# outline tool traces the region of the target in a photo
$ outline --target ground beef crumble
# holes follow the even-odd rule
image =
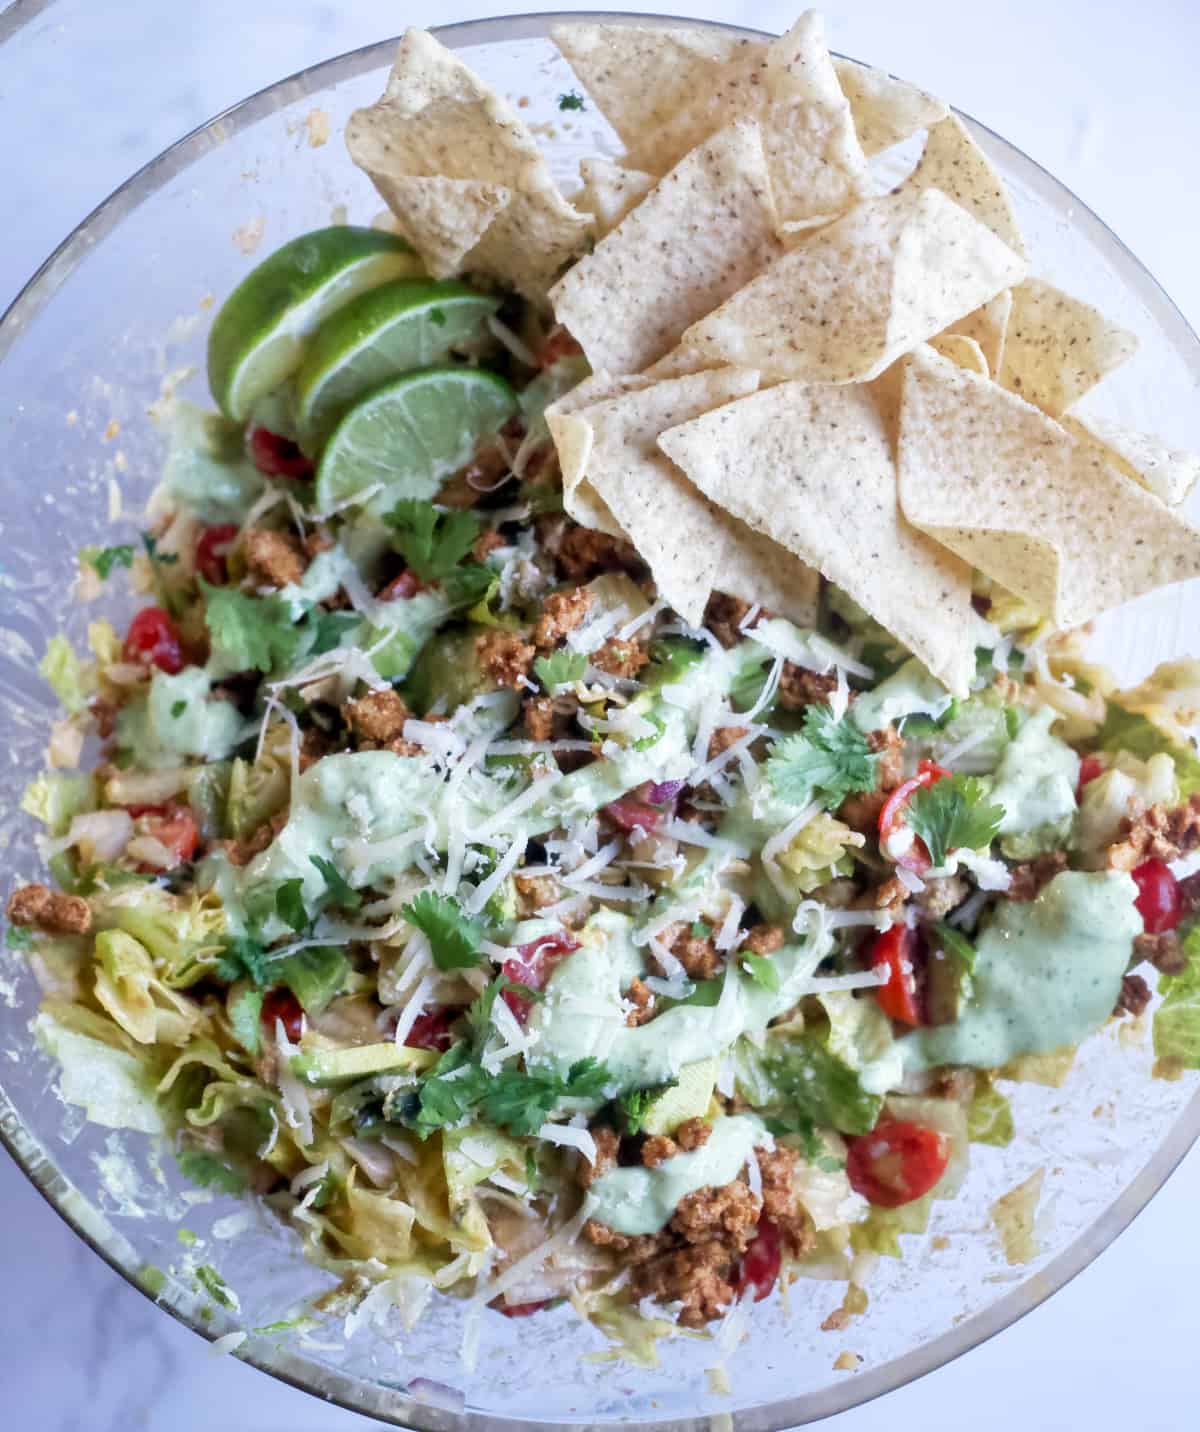
[[[555,553],[560,569],[569,580],[581,581],[616,569],[642,571],[642,564],[635,548],[627,540],[607,535],[585,527],[573,526],[563,532]]]
[[[1119,995],[1112,1014],[1118,1016],[1129,1014],[1136,1016],[1142,1014],[1151,1001],[1152,993],[1145,979],[1136,974],[1127,974],[1123,977]]]
[[[626,992],[625,998],[634,1006],[626,1017],[626,1024],[631,1027],[637,1027],[651,1020],[655,1013],[655,998],[652,992],[640,978],[634,978]]]
[[[578,587],[552,593],[546,598],[534,629],[533,638],[534,645],[542,652],[549,651],[582,623],[593,602],[592,593],[585,588]]]
[[[501,686],[517,690],[523,689],[535,655],[534,647],[522,640],[520,636],[504,630],[491,630],[478,636],[475,641],[475,649],[480,665],[490,680]]]
[[[1179,974],[1187,967],[1187,958],[1177,932],[1173,930],[1157,934],[1142,933],[1136,936],[1133,943],[1135,960],[1146,961],[1165,974]]]
[[[361,746],[371,742],[380,747],[400,738],[411,713],[403,698],[391,688],[372,692],[361,698],[346,703],[342,708],[342,715],[358,738]]]
[[[760,923],[753,926],[743,937],[740,948],[743,952],[762,957],[768,956],[781,949],[785,942],[784,932],[781,927],[765,923]]]
[[[723,955],[717,949],[711,934],[705,936],[693,934],[691,924],[669,925],[662,933],[663,944],[680,961],[690,979],[710,979],[723,967]]]
[[[541,742],[550,741],[553,737],[555,712],[553,699],[549,697],[529,697],[523,702],[522,713],[523,726],[528,737],[532,740]]]
[[[871,751],[877,755],[875,788],[871,791],[854,793],[846,797],[837,811],[838,818],[860,834],[871,835],[876,833],[880,814],[890,792],[900,785],[903,779],[903,743],[901,735],[894,726],[890,725],[881,730],[868,733],[867,743]]]
[[[715,592],[709,597],[704,616],[704,625],[726,649],[736,646],[745,638],[741,625],[752,610],[750,603],[723,593]],[[765,619],[768,613],[760,612],[760,619]]]
[[[707,754],[709,760],[713,760],[746,736],[750,728],[734,725],[718,727],[710,737]]]
[[[275,587],[282,587],[301,581],[307,568],[308,561],[300,540],[292,534],[265,528],[251,528],[245,532],[242,541],[249,575],[260,584]]]
[[[34,928],[49,934],[83,935],[89,933],[92,923],[91,909],[82,897],[59,892],[41,884],[29,884],[14,890],[7,903],[7,918],[13,926]]]
[[[1022,902],[1032,901],[1057,874],[1067,869],[1068,862],[1066,852],[1061,849],[1037,856],[1034,860],[1015,865],[1011,869],[1011,884],[1005,893],[1010,900]]]
[[[1107,861],[1109,868],[1130,871],[1151,858],[1170,863],[1200,846],[1200,791],[1180,805],[1170,809],[1157,803],[1142,813],[1124,817],[1118,830],[1119,840],[1108,848]]]
[[[650,659],[647,650],[635,640],[613,637],[604,643],[590,658],[593,665],[603,672],[618,678],[634,679]]]
[[[781,707],[788,710],[799,710],[810,705],[825,702],[838,685],[836,675],[832,673],[819,673],[789,661],[784,661],[778,689],[778,700]]]

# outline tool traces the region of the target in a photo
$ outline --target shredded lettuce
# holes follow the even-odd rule
[[[1177,1068],[1200,1069],[1200,923],[1191,927],[1183,941],[1183,950],[1187,957],[1187,965],[1180,974],[1160,977],[1159,991],[1163,998],[1153,1017],[1153,1048],[1157,1059],[1170,1062]]]
[[[1088,782],[1081,794],[1076,840],[1089,865],[1102,866],[1105,849],[1117,840],[1122,819],[1139,807],[1160,804],[1171,807],[1178,803],[1180,796],[1175,763],[1167,753],[1161,751],[1143,760],[1122,750],[1114,755],[1111,766],[1101,775]]]
[[[21,810],[41,822],[50,836],[61,836],[67,833],[75,816],[95,809],[94,785],[91,776],[44,772],[26,787],[21,800]]]
[[[855,1071],[810,1033],[791,1038],[774,1032],[768,1035],[761,1048],[744,1039],[739,1041],[734,1050],[735,1075],[739,1092],[756,1109],[809,1121],[813,1126],[836,1129],[849,1134],[867,1133],[875,1126],[883,1103],[883,1096],[865,1091]]]
[[[91,664],[81,661],[67,637],[60,633],[52,637],[47,644],[46,651],[38,670],[51,687],[64,709],[73,714],[85,708],[88,698],[96,689],[95,667]]]
[[[967,1130],[970,1141],[1001,1147],[1006,1147],[1013,1139],[1015,1130],[1011,1106],[1007,1098],[988,1080],[980,1078],[977,1082],[975,1091],[967,1112]]]
[[[164,1121],[155,1101],[155,1076],[151,1063],[63,1024],[44,1010],[34,1020],[34,1032],[40,1043],[60,1064],[59,1090],[64,1101],[82,1107],[90,1121],[111,1129],[128,1129],[150,1134],[164,1132]]]
[[[185,996],[163,983],[146,948],[124,931],[113,929],[97,933],[95,944],[97,963],[94,991],[96,999],[118,1025],[140,1044],[182,1046],[192,1038],[206,1021],[202,1010]]]
[[[1189,744],[1183,744],[1183,731],[1173,736],[1141,712],[1130,710],[1111,700],[1107,706],[1105,720],[1093,742],[1100,751],[1123,751],[1146,760],[1159,753],[1165,753],[1173,761],[1180,797],[1185,799],[1200,789],[1200,760]],[[1146,703],[1161,718],[1164,713],[1162,708]],[[1122,700],[1127,700],[1132,693],[1124,693]]]

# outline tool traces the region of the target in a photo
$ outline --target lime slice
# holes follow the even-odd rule
[[[352,407],[331,433],[318,466],[315,495],[317,512],[326,514],[338,506],[358,504],[378,514],[386,513],[399,499],[432,499],[445,479],[470,461],[482,438],[498,430],[517,410],[516,394],[501,377],[479,368],[440,366],[409,373],[372,392]]]
[[[297,375],[295,385],[297,421],[306,447],[314,451],[346,410],[364,394],[405,371],[438,363],[457,345],[474,336],[487,316],[495,312],[500,302],[455,281],[439,282],[426,279],[399,279],[359,295],[322,324]]]
[[[338,226],[310,232],[284,245],[251,271],[222,305],[210,331],[207,356],[208,377],[212,396],[226,416],[243,423],[253,403],[287,379],[302,362],[308,339],[325,318],[365,290],[402,275],[420,273],[420,263],[409,245],[397,236],[369,228]]]

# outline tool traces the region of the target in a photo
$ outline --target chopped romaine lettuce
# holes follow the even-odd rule
[[[81,661],[67,637],[60,633],[52,637],[47,644],[45,654],[38,668],[39,672],[48,683],[66,711],[74,713],[84,709],[88,698],[95,690],[95,670],[93,664]]]
[[[1182,942],[1188,962],[1181,974],[1160,977],[1159,990],[1164,998],[1153,1016],[1153,1046],[1156,1057],[1179,1068],[1200,1069],[1200,924],[1192,926]]]

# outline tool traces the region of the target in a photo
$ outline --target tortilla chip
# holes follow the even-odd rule
[[[952,333],[944,333],[929,339],[929,346],[941,355],[953,362],[958,366],[981,375],[986,378],[990,376],[988,363],[978,342],[964,335]]]
[[[950,112],[942,101],[883,71],[848,59],[837,58],[832,62],[842,91],[848,101],[860,145],[865,154],[869,158],[903,141],[919,130],[931,128]]]
[[[624,533],[604,502],[586,480],[586,470],[592,447],[592,430],[589,424],[576,416],[580,410],[603,400],[649,387],[653,380],[648,377],[632,376],[617,378],[603,371],[591,375],[546,409],[545,418],[558,454],[562,482],[564,509],[571,518],[583,525],[613,536],[624,537]]]
[[[511,201],[512,191],[502,186],[475,180],[459,180],[440,176],[380,175],[375,182],[396,219],[396,230],[413,245],[430,275],[440,279],[460,273],[465,256],[473,249],[497,214]]]
[[[1080,441],[1098,447],[1107,461],[1126,476],[1141,484],[1169,506],[1177,506],[1183,503],[1200,475],[1200,455],[1183,450],[1171,449],[1155,436],[1140,432],[1100,417],[1080,415],[1063,417],[1063,426]]]
[[[914,652],[954,693],[966,695],[974,670],[973,622],[969,568],[908,524],[899,511],[893,450],[873,392],[863,385],[817,386],[791,382],[760,392],[663,433],[658,445],[711,500],[822,572]]]
[[[1034,278],[1015,286],[999,382],[1053,417],[1059,417],[1107,374],[1132,356],[1138,345],[1137,337],[1109,321],[1094,307]]]
[[[1073,626],[1152,589],[1200,574],[1200,532],[1107,462],[1095,448],[1077,443],[1062,427],[1013,394],[923,349],[905,359],[900,420],[899,468],[901,504],[909,520],[1014,593],[1031,602],[1059,627]]]
[[[990,375],[994,377],[1001,371],[1007,329],[1012,307],[1012,291],[1004,290],[988,302],[948,327],[947,334],[961,334],[977,342],[987,362]]]
[[[775,234],[775,217],[757,125],[739,122],[718,133],[684,158],[625,219],[555,285],[550,295],[557,317],[581,344],[591,366],[618,374],[638,372],[673,348],[686,327],[732,294],[782,251]]]
[[[574,198],[576,206],[593,214],[596,220],[597,237],[607,234],[641,201],[657,182],[654,175],[618,164],[608,160],[592,158],[580,161],[580,171],[584,186]]]
[[[721,362],[759,368],[765,379],[840,383],[873,379],[898,357],[992,298],[1026,271],[1024,262],[964,210],[936,190],[917,190],[869,200],[799,244],[721,306],[687,330],[681,341],[713,364]]]
[[[938,188],[968,211],[1022,258],[1027,258],[1026,247],[1003,181],[959,118],[951,115],[929,128],[923,156],[903,187],[917,189]]]
[[[591,227],[591,217],[579,213],[562,198],[533,136],[506,101],[424,30],[410,28],[402,38],[384,95],[375,105],[353,112],[346,126],[346,143],[353,161],[366,172],[385,201],[392,206],[396,180],[417,177],[463,180],[512,191],[508,203],[498,209],[474,246],[463,255],[461,269],[487,274],[515,286],[537,300],[562,267],[580,248]]]
[[[665,173],[687,152],[733,116],[726,112],[697,135],[667,138],[676,125],[677,116],[689,106],[696,95],[713,93],[720,85],[728,66],[742,53],[762,54],[763,44],[724,33],[697,28],[668,28],[566,22],[551,28],[551,38],[571,66],[590,97],[625,144],[627,163],[657,175]]]
[[[587,464],[587,478],[652,570],[660,595],[690,624],[700,626],[713,587],[768,606],[806,624],[814,621],[819,579],[788,554],[752,534],[696,491],[657,448],[656,440],[665,427],[697,416],[754,390],[758,375],[742,370],[724,369],[660,383],[585,407],[575,417],[592,428],[592,445]]]

